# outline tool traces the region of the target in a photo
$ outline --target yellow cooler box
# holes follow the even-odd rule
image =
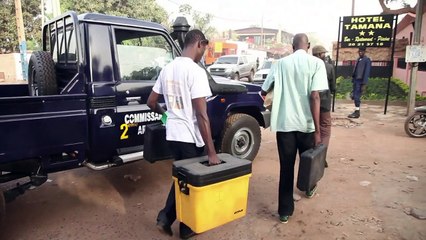
[[[207,156],[177,161],[173,162],[173,178],[175,183],[176,203],[177,219],[191,228],[194,232],[199,233],[203,232],[237,219],[246,215],[248,193],[249,179],[251,175],[251,161],[236,158],[228,154],[217,154],[222,163],[218,165],[209,166]]]

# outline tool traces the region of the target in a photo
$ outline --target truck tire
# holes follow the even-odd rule
[[[240,79],[239,73],[237,71],[234,75],[234,78],[233,79],[237,81]]]
[[[28,82],[29,92],[31,96],[54,95],[58,93],[58,90],[56,78],[55,65],[51,56],[49,52],[40,51],[36,51],[32,53],[29,63],[28,72]]]
[[[261,134],[259,125],[256,119],[249,115],[245,114],[238,113],[230,116],[226,119],[222,137],[221,146],[221,151],[233,155],[233,156],[249,160],[254,160],[258,152],[260,146],[261,138]]]
[[[254,70],[251,70],[249,76],[248,75],[248,80],[249,82],[253,82],[254,76]]]

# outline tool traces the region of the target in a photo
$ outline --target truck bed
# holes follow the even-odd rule
[[[0,97],[0,164],[17,160],[30,159],[39,159],[54,154],[61,154],[65,152],[85,151],[87,147],[88,131],[88,119],[86,111],[86,94],[76,94],[74,95],[32,96],[4,97]]]

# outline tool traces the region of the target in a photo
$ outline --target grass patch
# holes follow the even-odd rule
[[[370,78],[368,83],[366,92],[362,95],[361,99],[366,100],[385,100],[387,91],[388,79],[386,78]],[[409,86],[400,80],[395,78],[391,78],[390,86],[389,91],[389,100],[392,101],[400,100],[407,101],[409,94]],[[352,90],[352,83],[351,79],[346,79],[343,77],[338,77],[336,80],[336,99],[346,99]],[[422,101],[426,100],[426,98],[419,95],[415,96],[417,101]]]

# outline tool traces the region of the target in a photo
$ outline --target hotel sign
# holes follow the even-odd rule
[[[394,15],[375,15],[373,16],[355,16],[343,17],[343,22],[341,48],[360,47],[390,47],[392,42],[393,25],[394,19]]]

